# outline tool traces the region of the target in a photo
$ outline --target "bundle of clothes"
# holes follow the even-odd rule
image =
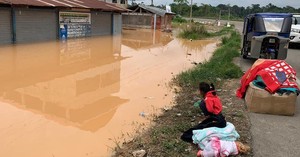
[[[250,147],[236,140],[240,137],[235,128],[233,124],[229,122],[226,122],[225,118],[222,114],[222,104],[220,99],[217,95],[214,88],[214,84],[209,84],[205,82],[201,82],[199,85],[199,91],[203,98],[203,100],[196,102],[193,106],[199,107],[203,113],[207,118],[197,125],[189,129],[182,134],[181,139],[184,141],[198,145],[199,150],[197,154],[198,157],[223,157],[231,155],[236,155],[241,153],[245,153],[249,151]]]
[[[236,95],[236,96],[240,98],[244,98],[245,96],[246,91],[248,87],[251,82],[256,86],[263,89],[267,90],[269,93],[274,94],[275,92],[281,95],[282,94],[287,94],[294,93],[298,95],[299,95],[299,88],[296,82],[296,71],[287,63],[283,60],[274,60],[262,59],[258,59],[252,66],[243,76],[241,80],[241,87],[237,90]]]

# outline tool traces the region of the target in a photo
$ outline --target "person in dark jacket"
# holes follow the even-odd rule
[[[222,104],[220,99],[217,95],[215,91],[215,88],[213,84],[209,84],[205,82],[201,82],[199,83],[199,87],[200,95],[204,96],[203,97],[203,99],[201,102],[199,106],[201,110],[206,117],[206,119],[202,121],[202,122],[186,131],[182,134],[181,139],[184,141],[192,143],[193,141],[192,137],[193,135],[193,130],[197,130],[206,128],[211,127],[217,127],[222,128],[226,127],[226,122],[225,118],[222,114]]]

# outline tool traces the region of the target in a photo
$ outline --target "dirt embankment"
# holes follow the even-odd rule
[[[176,104],[171,110],[165,110],[161,116],[154,118],[155,125],[145,132],[143,132],[132,140],[123,144],[122,148],[117,150],[116,156],[125,156],[123,157],[133,156],[132,153],[138,150],[145,150],[148,156],[196,156],[197,151],[197,147],[192,146],[180,140],[180,136],[183,131],[196,124],[204,118],[200,111],[193,106],[193,104],[198,98],[198,90],[194,87],[183,87],[179,92],[175,86],[173,91],[177,92],[176,100]],[[236,129],[240,135],[239,141],[243,142],[251,147],[252,141],[250,130],[250,122],[244,101],[236,97],[235,94],[236,89],[240,87],[239,79],[232,79],[228,80],[224,80],[225,82],[222,87],[217,90],[223,104],[223,113],[227,121],[232,123],[235,125]],[[247,154],[237,155],[240,156],[246,156],[244,157],[253,156],[251,151]]]

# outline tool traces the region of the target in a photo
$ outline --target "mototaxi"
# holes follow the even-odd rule
[[[243,34],[243,41],[242,45],[241,54],[244,58],[252,58],[277,59],[284,60],[287,56],[288,45],[290,40],[290,34],[292,22],[292,14],[286,13],[254,13],[256,14],[251,14],[245,17],[244,21]]]

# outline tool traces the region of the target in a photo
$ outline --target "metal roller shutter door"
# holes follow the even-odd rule
[[[55,40],[57,39],[57,16],[55,11],[53,10],[37,9],[16,9],[15,13],[16,19],[16,41],[17,43],[28,42],[40,41]]]
[[[11,22],[11,14],[9,9],[4,8],[0,8],[0,44],[7,44],[12,43],[12,39]]]
[[[112,14],[110,13],[97,12],[93,12],[92,15],[92,36],[107,35],[111,35],[112,31]]]

